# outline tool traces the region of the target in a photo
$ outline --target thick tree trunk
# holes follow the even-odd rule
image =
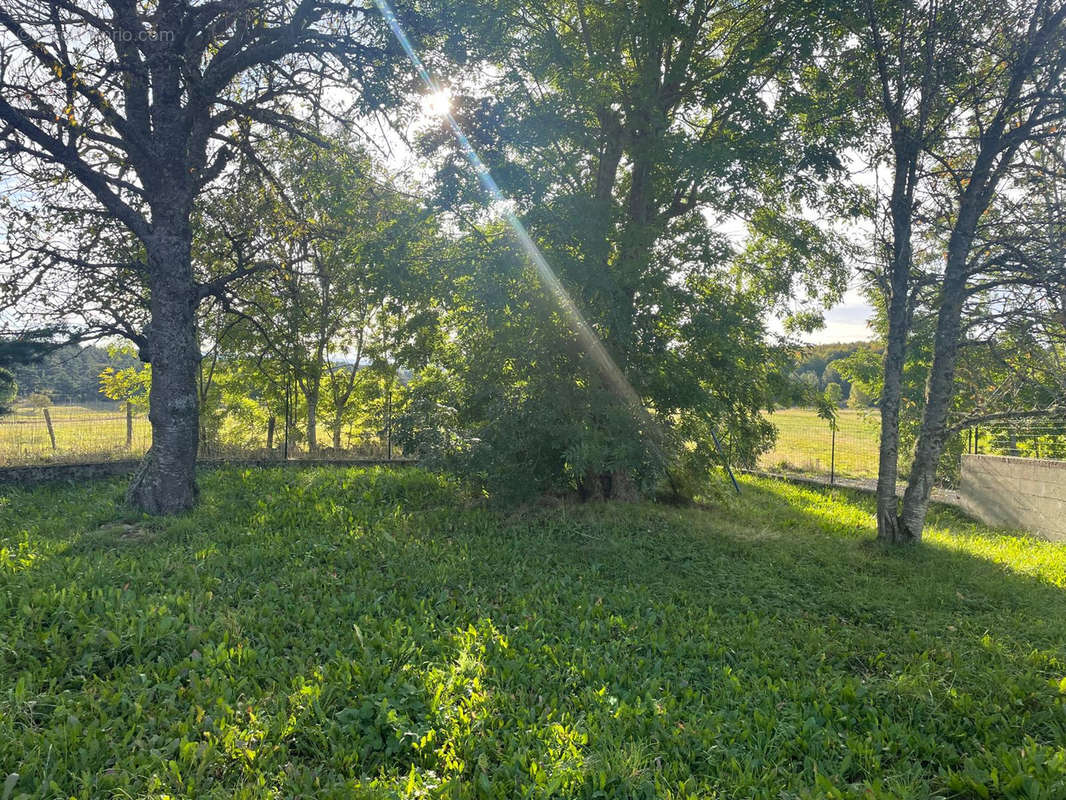
[[[623,469],[604,472],[589,467],[582,479],[578,481],[578,492],[583,502],[608,501],[635,502],[641,499],[640,491],[629,472]]]
[[[335,451],[339,451],[341,447],[342,424],[338,419],[332,427],[332,446]]]
[[[156,232],[148,246],[151,321],[147,337],[147,348],[153,371],[149,401],[149,418],[152,428],[152,444],[127,492],[127,502],[151,514],[170,514],[189,509],[195,504],[197,493],[195,474],[199,427],[196,375],[199,358],[195,324],[196,289],[190,262],[190,234],[187,226],[177,225],[174,233]]]

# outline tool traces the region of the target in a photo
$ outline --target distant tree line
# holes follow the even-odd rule
[[[790,377],[800,384],[800,388],[819,393],[835,395],[839,404],[858,409],[877,407],[878,396],[869,394],[869,387],[861,381],[853,382],[855,364],[879,358],[883,350],[881,344],[868,342],[819,344],[802,349],[797,353]],[[801,393],[797,399],[801,402],[811,402]],[[837,390],[829,388],[835,385]]]
[[[128,352],[111,352],[106,348],[93,345],[68,345],[49,352],[36,361],[13,365],[10,369],[18,386],[18,398],[25,398],[34,394],[46,395],[56,401],[80,403],[87,402],[105,402],[109,399],[101,387],[100,375],[108,368],[122,370],[139,363],[135,355]]]

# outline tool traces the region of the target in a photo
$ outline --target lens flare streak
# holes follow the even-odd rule
[[[605,381],[637,414],[638,420],[645,423],[650,434],[654,429],[654,425],[639,396],[606,350],[599,337],[587,322],[521,221],[510,209],[511,205],[457,122],[450,108],[442,108],[440,116],[446,120],[466,157],[474,169],[482,185],[515,235],[522,249],[534,266],[542,282],[560,308],[586,353],[592,358]],[[430,74],[411,43],[387,0],[374,0],[377,7],[414,66],[421,79],[434,97],[446,97],[446,91]]]

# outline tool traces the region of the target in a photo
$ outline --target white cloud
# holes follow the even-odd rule
[[[799,338],[810,344],[821,344],[870,340],[876,338],[876,334],[868,325],[869,320],[874,316],[874,310],[859,291],[853,288],[848,290],[840,302],[825,313],[825,327]],[[781,319],[770,319],[770,330],[779,333],[784,332]]]

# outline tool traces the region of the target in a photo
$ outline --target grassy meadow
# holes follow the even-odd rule
[[[144,412],[135,412],[132,447],[126,448],[127,421],[124,408],[118,404],[87,404],[83,405],[54,405],[47,409],[51,418],[56,441],[54,450],[49,436],[43,409],[24,406],[17,407],[13,413],[0,418],[0,465],[77,462],[142,456],[151,442],[150,424]]]
[[[0,777],[7,798],[419,798],[1059,798],[1066,797],[1066,547],[992,531],[941,508],[933,511],[927,540],[918,547],[890,552],[871,543],[875,524],[868,498],[751,478],[742,479],[743,496],[685,509],[652,505],[554,505],[509,512],[491,510],[445,479],[420,470],[220,470],[204,473],[200,508],[176,519],[143,519],[123,510],[121,481],[3,491],[0,514]]]
[[[779,410],[768,416],[770,420],[779,432],[774,447],[759,458],[759,465],[762,469],[791,473],[829,474],[831,465],[832,433],[828,421],[819,418],[815,409],[792,408]],[[877,477],[880,416],[876,409],[839,409],[835,453],[835,467],[837,476],[864,479]]]
[[[56,440],[54,449],[49,435],[43,409],[20,405],[9,415],[0,417],[0,467],[46,464],[83,463],[141,457],[151,445],[151,425],[144,410],[134,411],[132,446],[127,448],[126,412],[122,404],[96,404],[59,404],[48,407]],[[261,422],[227,418],[219,434],[220,441],[213,444],[206,455],[212,457],[244,457],[261,455],[266,451],[267,427],[265,414]],[[384,458],[386,449],[376,430],[368,431],[368,426],[361,421],[346,426],[342,438],[343,455],[364,458]],[[290,448],[290,455],[296,457],[308,454],[302,428],[297,425]],[[332,443],[332,433],[324,423],[317,428],[320,447],[329,447]],[[284,434],[280,423],[275,435],[275,448],[280,451]],[[394,456],[402,455],[398,448],[394,448]]]

